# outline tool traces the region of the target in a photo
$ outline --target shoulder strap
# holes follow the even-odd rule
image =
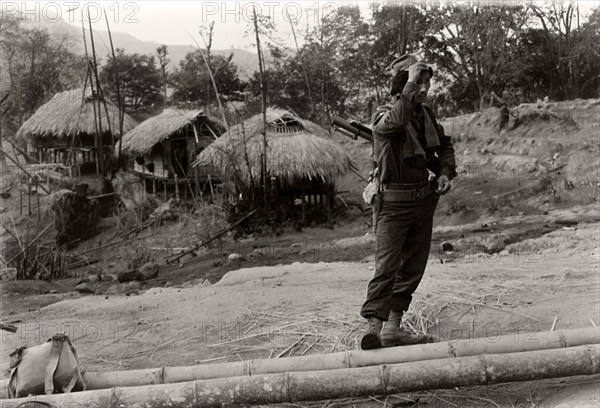
[[[76,366],[69,384],[63,387],[63,393],[70,393],[78,382],[81,384],[83,392],[86,390],[86,385],[83,378],[79,365],[78,359],[76,351],[68,337],[66,340],[70,349],[75,357],[76,362]]]
[[[54,384],[53,380],[54,374],[58,365],[60,357],[62,350],[64,339],[64,335],[56,335],[51,338],[52,344],[48,366],[46,367],[45,386],[45,394],[53,394],[54,390]]]
[[[16,398],[16,383],[15,385],[16,377],[15,377],[18,367],[18,366],[24,355],[27,351],[27,346],[23,346],[13,351],[10,355],[11,360],[10,363],[10,377],[8,387],[8,398]]]
[[[72,377],[70,381],[67,385],[62,388],[63,393],[70,393],[73,389],[80,378],[80,375],[79,368],[76,368],[73,373]]]

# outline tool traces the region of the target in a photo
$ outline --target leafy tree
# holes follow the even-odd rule
[[[290,109],[302,117],[323,124],[328,123],[327,113],[341,114],[345,108],[344,102],[347,92],[342,88],[340,80],[333,65],[320,59],[323,54],[318,44],[312,43],[303,47],[301,54],[279,58],[278,62],[265,71],[266,80],[268,84],[267,89],[267,98],[268,104]],[[250,94],[257,98],[260,94],[260,79],[257,72],[249,81],[249,88]],[[305,79],[305,73],[311,80],[310,85],[314,88],[314,93],[311,98]],[[317,61],[321,61],[320,65]]]
[[[211,79],[202,55],[203,50],[196,50],[187,54],[184,60],[180,61],[180,66],[175,72],[172,77],[175,90],[173,95],[173,99],[178,102],[197,104],[205,104],[210,100],[215,100],[215,94]],[[240,98],[240,93],[244,87],[237,74],[237,66],[231,62],[232,55],[225,57],[221,55],[210,55],[209,58],[211,68],[220,95],[225,97],[226,99],[235,100]]]
[[[172,76],[175,87],[173,98],[176,102],[194,106],[204,104],[207,113],[211,112],[211,102],[215,99],[220,107],[224,100],[239,100],[245,85],[239,78],[237,72],[237,66],[231,62],[234,54],[230,53],[227,57],[211,54],[214,26],[214,21],[205,26],[199,26],[199,34],[205,46],[187,54],[184,60],[180,62],[180,66]]]
[[[545,58],[556,66],[551,71],[555,79],[559,82],[559,87],[563,94],[562,96],[569,98],[572,90],[569,84],[573,78],[569,73],[571,63],[567,57],[570,52],[570,48],[572,40],[572,33],[573,17],[575,9],[571,3],[566,5],[562,4],[553,4],[548,7],[535,5],[531,5],[530,9],[539,20],[543,27]]]
[[[598,95],[591,91],[590,84],[597,80],[598,72],[598,62],[600,47],[598,43],[600,34],[599,27],[600,11],[597,7],[584,25],[574,27],[579,19],[579,11],[576,5],[569,3],[553,3],[545,6],[531,5],[530,9],[541,25],[541,29],[531,30],[530,35],[529,52],[533,52],[537,59],[530,61],[530,74],[532,78],[539,78],[541,95],[547,95],[555,99],[571,99],[581,97],[585,95]],[[541,49],[544,55],[538,54]]]
[[[600,7],[598,7],[592,13],[586,22],[577,30],[576,37],[577,42],[574,48],[576,56],[572,65],[578,69],[579,78],[577,82],[579,86],[575,91],[578,96],[582,98],[596,98],[600,97]]]
[[[107,63],[103,66],[99,75],[102,84],[104,84],[104,93],[114,100],[116,100],[116,79],[118,76],[119,82],[119,88],[125,111],[129,113],[135,113],[151,110],[161,104],[162,100],[161,89],[161,73],[157,67],[154,56],[136,54],[125,54],[124,50],[117,48],[115,58],[109,55]]]
[[[367,61],[363,66],[367,68],[369,75],[368,85],[375,90],[378,101],[386,100],[389,81],[389,73],[388,68],[394,58],[407,53],[419,52],[423,47],[423,42],[432,24],[432,15],[428,13],[425,5],[417,3],[413,4],[401,4],[394,2],[371,4],[372,20],[369,27],[372,44],[366,53]]]
[[[26,119],[30,116],[44,103],[57,93],[73,87],[80,83],[85,72],[85,60],[69,51],[75,40],[67,34],[51,37],[46,30],[35,29],[26,29],[22,24],[24,20],[10,15],[0,15],[1,24],[0,29],[0,53],[2,57],[0,63],[1,78],[0,113],[2,117],[1,129],[10,135],[14,134]]]
[[[450,4],[443,4],[428,11],[431,17],[430,34],[426,37],[424,47],[426,57],[437,65],[442,73],[447,76],[445,83],[453,100],[460,101],[458,108],[474,110],[484,106],[492,91],[501,92],[513,77],[519,76],[520,64],[518,57],[514,52],[516,46],[528,20],[527,7],[520,5],[479,5],[465,6]]]
[[[365,39],[368,33],[368,26],[361,18],[358,7],[343,7],[331,14],[324,15],[319,24],[306,36],[304,46],[298,46],[295,54],[287,53],[281,47],[270,45],[272,64],[266,71],[268,103],[292,109],[299,115],[326,126],[329,122],[332,114],[342,115],[351,105],[347,102],[359,100],[361,88],[366,80],[364,65],[368,57],[365,53],[367,47]],[[260,95],[259,79],[256,74],[250,81],[249,91],[255,96]]]
[[[363,19],[357,6],[347,6],[338,9],[335,15],[322,20],[320,28],[315,31],[313,44],[318,44],[318,49],[322,56],[330,61],[329,66],[321,66],[321,68],[329,68],[329,72],[322,72],[321,80],[325,82],[325,86],[328,90],[326,98],[321,98],[327,102],[327,109],[339,114],[345,114],[345,110],[357,110],[362,104],[364,97],[372,94],[370,87],[375,70],[371,51],[374,38],[368,24]]]

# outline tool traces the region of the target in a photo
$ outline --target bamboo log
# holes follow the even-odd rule
[[[165,405],[176,403],[178,407],[228,407],[233,406],[359,397],[468,386],[485,385],[508,382],[537,380],[572,376],[600,374],[600,344],[561,349],[541,350],[503,354],[493,354],[445,359],[428,360],[397,364],[322,371],[290,372],[243,377],[233,377],[180,383],[118,388],[5,400],[0,400],[0,408],[16,408],[19,404],[30,401],[43,401],[60,406],[109,406],[130,406],[144,403]]]
[[[192,254],[196,257],[195,252],[202,247],[226,234],[228,232],[233,229],[256,213],[259,210],[256,208],[250,212],[240,219],[226,228],[222,230],[212,237],[207,240],[197,244],[193,247],[180,253],[172,255],[165,256],[166,262],[167,264],[171,264],[185,256],[185,255]]]
[[[189,381],[214,379],[226,377],[254,376],[264,374],[292,372],[330,370],[412,362],[416,361],[463,357],[487,354],[497,354],[572,347],[590,344],[600,344],[600,329],[594,327],[548,332],[517,333],[493,338],[468,339],[418,345],[388,348],[366,351],[352,350],[324,355],[316,355],[300,356],[276,359],[263,359],[178,367],[172,367],[106,372],[84,372],[83,377],[88,390],[104,389],[118,386],[122,387],[176,383]],[[6,388],[9,380],[1,380],[0,385],[0,398],[6,398]]]
[[[27,246],[21,250],[18,254],[12,257],[7,263],[8,264],[12,263],[12,262],[24,253],[36,242],[52,227],[52,224],[50,224],[41,232],[30,242],[29,242]]]
[[[43,191],[47,194],[50,194],[50,191],[46,189],[43,185],[39,184],[35,178],[28,172],[21,165],[16,159],[14,159],[10,156],[4,151],[0,148],[0,154],[5,154],[3,155],[7,158],[21,170],[29,179],[33,179],[35,182],[37,186],[38,184]]]

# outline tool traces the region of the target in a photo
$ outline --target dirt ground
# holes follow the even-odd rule
[[[373,256],[367,256],[360,262],[298,262],[283,265],[243,268],[227,273],[218,283],[204,286],[193,280],[172,286],[143,288],[138,295],[76,295],[72,292],[54,294],[34,306],[33,310],[16,312],[2,319],[21,320],[17,334],[2,334],[3,355],[23,344],[36,345],[56,332],[66,331],[76,344],[82,365],[89,371],[130,369],[197,364],[274,357],[296,343],[290,355],[335,352],[355,347],[355,336],[362,323],[357,313],[364,298],[365,287],[373,272]],[[428,332],[440,340],[481,337],[492,339],[510,333],[526,342],[540,330],[580,328],[600,323],[600,280],[598,272],[600,257],[597,223],[581,223],[576,228],[558,229],[539,238],[508,246],[503,252],[493,255],[478,253],[454,259],[441,255],[432,257],[425,277],[415,297],[409,322],[426,324]],[[541,381],[489,387],[473,387],[388,397],[389,403],[416,401],[411,406],[550,406],[574,385],[583,388],[600,386],[599,378],[577,378],[558,381]],[[322,246],[323,254],[345,248],[372,247],[369,237],[364,235],[353,239],[344,239]],[[379,402],[371,400],[353,400],[324,406],[382,406]],[[6,294],[3,298],[3,311],[16,301],[15,296]],[[8,369],[8,359],[2,358],[2,371]],[[193,273],[191,264],[180,269]],[[325,231],[308,231],[316,236]],[[425,322],[416,316],[426,315]]]
[[[336,352],[355,348],[356,335],[364,323],[358,313],[374,270],[374,241],[369,228],[370,216],[352,207],[331,229],[316,227],[237,240],[228,239],[197,257],[183,257],[181,265],[166,265],[163,258],[175,248],[189,246],[190,234],[180,220],[133,235],[127,243],[103,248],[113,234],[114,218],[103,219],[105,231],[76,250],[101,261],[73,271],[78,277],[54,281],[2,281],[1,321],[17,323],[17,334],[2,332],[0,370],[7,379],[8,354],[19,346],[40,344],[56,332],[66,332],[73,340],[85,371],[102,371],[199,364]],[[597,175],[597,143],[582,149],[582,140],[594,140],[600,121],[600,104],[584,101],[576,104],[572,116],[580,121],[576,140],[567,143],[559,131],[537,139],[537,145],[548,143],[537,152],[514,151],[525,143],[511,145],[513,135],[495,135],[484,117],[445,124],[458,132],[457,155],[460,163],[479,163],[471,169],[463,165],[451,194],[443,198],[436,214],[432,251],[426,273],[406,319],[409,330],[426,331],[440,341],[461,338],[488,338],[511,334],[518,341],[532,340],[538,332],[600,325],[600,210],[597,199],[598,187],[584,181]],[[422,392],[381,397],[276,405],[283,407],[600,407],[600,375]],[[75,284],[90,273],[116,274],[139,248],[145,248],[161,266],[158,277],[122,292],[109,290],[114,282],[94,283],[95,294],[81,294],[74,290]],[[475,127],[485,135],[476,140],[468,140]],[[553,140],[561,140],[561,152],[557,157]],[[562,105],[554,107],[559,113],[568,108]],[[229,260],[232,252],[242,256]],[[577,163],[564,158],[579,157]]]

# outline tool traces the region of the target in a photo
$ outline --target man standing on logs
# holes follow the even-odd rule
[[[361,316],[368,320],[368,330],[362,334],[359,340],[361,349],[370,349],[427,342],[428,337],[409,334],[401,326],[403,314],[408,310],[414,292],[420,283],[426,267],[431,243],[433,217],[440,195],[446,194],[451,188],[450,180],[456,176],[456,170],[454,150],[450,137],[446,136],[432,109],[424,105],[433,75],[433,69],[417,59],[415,55],[406,54],[392,62],[391,103],[378,108],[373,118],[374,153],[378,168],[379,188],[373,206],[376,223],[376,269],[373,279],[369,282],[366,300],[360,312]]]

